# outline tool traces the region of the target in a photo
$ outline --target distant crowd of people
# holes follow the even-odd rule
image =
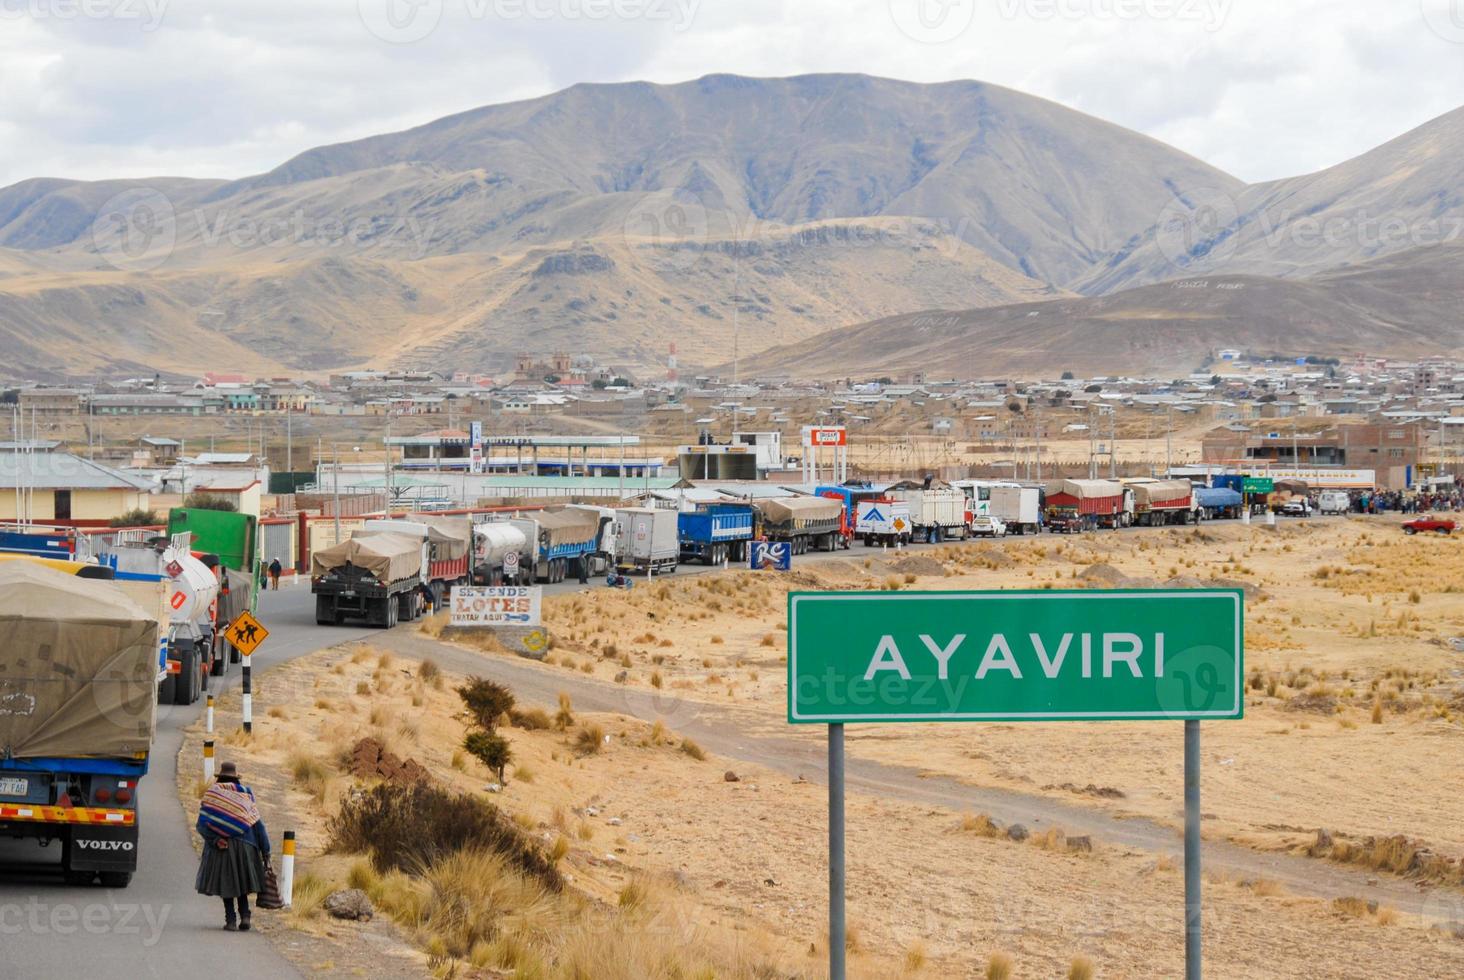
[[[1412,494],[1399,491],[1375,491],[1355,495],[1352,500],[1352,511],[1356,513],[1375,514],[1390,512],[1408,514],[1445,511],[1458,511],[1464,508],[1464,495],[1458,491],[1440,492],[1423,492]]]

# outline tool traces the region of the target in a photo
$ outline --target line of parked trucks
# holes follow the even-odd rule
[[[0,528],[0,837],[34,841],[59,851],[59,868],[68,884],[126,888],[138,864],[140,835],[139,792],[149,768],[159,703],[190,704],[239,657],[226,638],[226,625],[243,610],[252,609],[257,596],[257,526],[254,517],[229,512],[180,508],[170,511],[165,530],[136,530],[110,535],[102,546],[74,528],[13,525]]]

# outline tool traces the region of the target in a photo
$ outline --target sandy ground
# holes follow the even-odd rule
[[[1446,640],[1464,633],[1464,566],[1455,539],[1405,539],[1388,521],[1355,521],[1088,536],[953,547],[930,557],[861,555],[776,578],[741,573],[657,582],[627,594],[606,590],[545,601],[556,647],[539,671],[550,691],[554,678],[657,698],[675,729],[676,703],[737,708],[750,733],[784,734],[783,614],[786,588],[967,588],[1217,580],[1248,585],[1247,665],[1252,677],[1245,720],[1204,725],[1204,833],[1264,850],[1302,850],[1322,827],[1342,841],[1396,833],[1419,839],[1444,860],[1464,854],[1458,822],[1461,660]],[[577,722],[599,724],[610,738],[602,753],[573,752],[569,733],[508,730],[518,764],[495,801],[548,841],[563,836],[572,844],[562,864],[584,895],[608,905],[633,876],[661,883],[645,923],[728,958],[756,954],[794,976],[821,975],[826,882],[824,789],[746,757],[696,760],[679,750],[680,736],[620,714],[581,714]],[[1098,841],[1092,853],[1071,851],[1058,839],[987,837],[974,813],[852,792],[849,804],[850,917],[858,941],[850,969],[859,977],[979,975],[993,951],[1011,955],[1017,976],[1063,976],[1074,956],[1089,957],[1099,977],[1177,976],[1182,962],[1181,875],[1167,856]],[[342,647],[265,673],[258,702],[278,709],[248,744],[227,744],[288,809],[301,834],[302,869],[343,880],[349,860],[321,854],[325,817],[349,781],[335,775],[321,801],[290,783],[288,757],[303,750],[327,759],[361,734],[374,733],[455,785],[480,793],[490,777],[473,763],[452,767],[462,728],[455,695],[414,682],[415,664],[400,657],[384,666],[377,651]],[[1181,734],[1175,724],[860,727],[849,731],[849,755],[1178,825]],[[1422,910],[1354,914],[1330,901],[1288,892],[1273,880],[1221,880],[1207,885],[1206,967],[1220,977],[1438,977],[1464,974],[1464,941],[1429,928],[1444,908],[1464,907],[1464,891],[1430,890]],[[345,948],[397,948],[383,963],[426,972],[426,963],[400,948],[413,937],[380,919],[368,926],[330,926]],[[332,938],[314,921],[301,923],[313,972],[351,976],[363,964],[329,952]],[[436,650],[444,666],[489,671],[508,655],[420,639],[410,648]],[[1381,870],[1372,873],[1410,887],[1415,878]]]

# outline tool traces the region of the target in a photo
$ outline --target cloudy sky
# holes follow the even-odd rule
[[[1294,175],[1337,163],[1464,103],[1464,0],[453,0],[0,0],[0,186],[34,176],[89,177],[171,175],[235,177],[266,170],[308,147],[402,128],[482,104],[540,95],[581,81],[680,81],[713,71],[767,75],[855,71],[919,81],[976,78],[1043,96],[1162,139],[1250,181]]]

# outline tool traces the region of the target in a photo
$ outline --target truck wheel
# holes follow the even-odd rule
[[[189,705],[195,701],[194,690],[196,683],[195,670],[196,651],[190,650],[180,658],[180,669],[175,679],[173,704],[178,705]]]
[[[101,872],[99,876],[101,885],[106,888],[115,889],[124,889],[128,887],[132,878],[132,872]]]

